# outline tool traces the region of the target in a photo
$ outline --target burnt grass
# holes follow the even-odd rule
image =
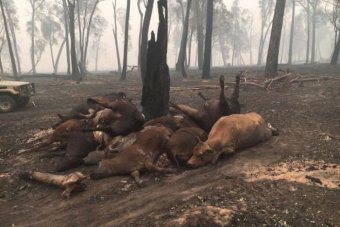
[[[233,209],[234,214],[227,226],[340,226],[340,200],[339,181],[335,181],[338,187],[332,188],[312,182],[305,183],[284,179],[247,181],[246,173],[281,163],[321,161],[336,168],[340,163],[340,142],[338,138],[325,139],[325,133],[340,136],[340,80],[326,80],[307,82],[301,86],[294,84],[287,88],[274,87],[267,91],[252,87],[242,88],[240,92],[240,100],[244,105],[242,112],[256,111],[275,127],[280,130],[280,135],[263,144],[240,151],[231,156],[222,158],[217,164],[193,170],[181,169],[176,173],[164,175],[148,173],[142,175],[143,183],[138,187],[129,176],[118,176],[96,181],[85,180],[87,187],[85,191],[74,195],[68,201],[61,198],[61,189],[19,179],[17,173],[28,170],[52,171],[60,157],[47,158],[48,150],[21,153],[20,150],[27,148],[27,140],[41,130],[46,129],[56,122],[58,113],[65,113],[74,105],[84,101],[86,97],[96,94],[123,90],[140,108],[141,90],[141,83],[136,73],[129,73],[127,82],[119,82],[119,75],[105,75],[89,76],[81,84],[55,77],[24,78],[36,84],[37,95],[31,99],[35,102],[18,112],[0,114],[0,226],[165,226],[185,213],[196,207],[206,206]],[[203,101],[196,93],[200,91],[207,97],[217,97],[219,93],[218,78],[220,74],[226,75],[226,81],[233,81],[235,73],[238,69],[215,69],[211,81],[202,81],[196,71],[189,71],[190,78],[185,80],[171,71],[171,100],[176,103],[189,104],[197,108]],[[298,67],[292,72],[306,77],[313,76],[330,76],[338,78],[339,68],[329,68],[314,65]],[[249,68],[250,74],[262,79],[262,68]],[[199,226],[220,226],[202,219]],[[95,167],[81,167],[77,169],[87,173]],[[313,167],[306,174],[313,176]],[[187,222],[186,226],[197,226],[193,224]],[[227,91],[228,95],[232,90],[231,86]]]

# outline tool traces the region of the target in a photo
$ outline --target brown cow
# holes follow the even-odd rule
[[[205,131],[200,128],[196,127],[184,127],[175,132],[171,137],[169,143],[169,149],[171,150],[172,156],[173,157],[179,162],[174,164],[178,164],[185,165],[187,162],[191,157],[192,156],[194,147],[196,146],[198,142],[207,140],[207,135]]]
[[[99,163],[99,167],[93,172],[89,175],[93,179],[98,179],[116,175],[123,175],[130,174],[134,179],[138,183],[140,183],[140,171],[145,169],[150,171],[154,171],[166,173],[173,172],[172,170],[161,168],[155,165],[158,159],[163,152],[168,152],[167,145],[169,139],[172,133],[172,131],[165,127],[148,127],[138,134],[135,142],[130,146],[121,152],[115,157],[111,159],[104,159]]]
[[[57,163],[56,171],[64,171],[78,166],[84,163],[83,158],[87,156],[90,151],[96,150],[100,147],[105,147],[109,143],[110,137],[106,133],[102,132],[88,132],[74,131],[69,133],[68,137],[67,142],[66,152],[64,158]]]
[[[113,137],[109,143],[104,150],[96,150],[89,153],[83,160],[84,160],[84,164],[89,165],[95,165],[99,163],[103,158],[108,159],[115,157],[118,153],[125,149],[129,146],[134,143],[136,139],[137,133],[133,132],[125,136],[119,136]]]
[[[168,128],[175,132],[176,131],[181,128],[184,127],[198,127],[197,124],[187,117],[180,115],[176,115],[174,116],[164,116],[153,119],[149,121],[144,124],[144,127],[153,126],[163,126]]]
[[[277,135],[277,130],[273,128],[270,124],[267,125],[264,120],[259,114],[252,112],[253,113],[241,114],[236,114],[220,118],[215,124],[208,135],[208,139],[204,142],[199,142],[195,147],[193,151],[193,155],[187,163],[190,166],[196,168],[207,164],[216,162],[221,154],[226,153],[233,153],[235,150],[244,148],[255,145],[263,141],[269,140],[272,135]]]
[[[224,92],[224,78],[222,75],[220,78],[220,94],[219,99],[215,99],[207,100],[201,93],[200,95],[206,101],[200,109],[196,109],[186,105],[180,105],[172,104],[173,107],[181,111],[186,115],[193,119],[199,126],[208,133],[214,124],[220,117],[236,113],[240,113],[240,105],[238,101],[239,93],[240,73],[236,77],[236,83],[234,91],[231,98],[227,99]]]
[[[96,99],[92,98],[89,102],[95,102],[107,108],[99,112],[98,112],[95,118],[98,123],[96,130],[104,131],[113,136],[122,135],[126,135],[131,132],[136,131],[142,128],[145,118],[144,116],[131,101],[127,100],[122,100],[111,102],[102,101],[101,99]]]

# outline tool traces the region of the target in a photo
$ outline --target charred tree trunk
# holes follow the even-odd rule
[[[17,71],[15,60],[12,48],[10,37],[7,22],[6,17],[2,0],[0,0],[0,5],[3,18],[3,20],[6,36],[7,41],[10,55],[11,62],[12,66],[13,76],[15,80],[19,80],[18,76]]]
[[[69,75],[71,73],[70,64],[71,66],[70,59],[70,52],[69,35],[69,24],[68,13],[68,9],[67,5],[66,0],[63,0],[63,5],[64,11],[63,9],[64,14],[64,18],[65,22],[64,26],[65,28],[65,35],[66,47],[66,51],[67,69],[67,74]]]
[[[137,5],[138,10],[140,17],[139,33],[138,42],[138,66],[140,71],[140,64],[141,66],[140,57],[140,53],[141,39],[142,33],[143,21],[144,15],[141,8],[140,3],[141,5],[141,0],[138,0]]]
[[[182,75],[185,79],[187,76],[185,66],[186,51],[187,47],[188,30],[189,24],[189,20],[191,4],[192,0],[188,0],[187,4],[187,8],[185,18],[182,36],[181,43],[180,51],[179,53],[178,60],[176,66],[176,71],[177,71],[181,70],[182,74]]]
[[[154,2],[154,0],[148,0],[143,23],[142,34],[140,48],[140,66],[142,81],[144,81],[146,76],[147,64],[148,35],[150,22],[153,8]]]
[[[338,37],[338,40],[333,52],[331,60],[331,65],[335,65],[337,64],[340,51],[340,34]]]
[[[75,9],[75,1],[71,2],[72,1],[68,0],[69,19],[70,35],[71,53],[72,71],[72,75],[73,79],[79,82],[81,80],[77,60],[76,50],[75,35],[75,17],[74,13]]]
[[[265,73],[266,77],[273,77],[277,76],[278,72],[278,59],[280,44],[281,35],[283,22],[284,13],[286,0],[277,0],[275,10],[270,40],[268,51],[266,66]]]
[[[202,76],[203,79],[207,79],[210,78],[211,57],[212,47],[212,38],[213,20],[213,16],[214,4],[213,0],[208,0],[207,5],[207,13],[206,32],[205,41],[204,60]]]
[[[167,0],[158,0],[159,25],[157,35],[157,42],[155,39],[155,35],[153,31],[151,34],[151,39],[148,43],[147,55],[146,76],[144,80],[143,88],[142,99],[141,103],[143,107],[143,112],[146,116],[146,120],[152,119],[161,116],[166,115],[168,111],[170,84],[169,68],[167,64],[167,45],[168,41],[167,26],[168,21],[167,4]],[[164,14],[163,7],[165,12]]]
[[[292,0],[292,10],[291,27],[290,37],[289,50],[288,61],[288,65],[291,65],[292,63],[293,46],[294,35],[295,19],[295,0]]]
[[[31,19],[31,25],[32,29],[31,34],[31,47],[30,51],[31,56],[32,72],[34,76],[36,73],[35,55],[34,51],[35,49],[35,1],[31,1],[32,12]]]
[[[203,17],[200,12],[200,1],[195,1],[195,16],[197,20],[197,54],[198,68],[201,70],[203,67],[203,50],[204,42],[203,44],[204,39],[203,30]]]
[[[123,68],[122,73],[120,79],[122,81],[126,80],[127,66],[127,61],[128,49],[129,31],[129,26],[130,8],[130,0],[127,0],[126,18],[125,21],[125,29],[124,46],[124,51],[123,64]]]

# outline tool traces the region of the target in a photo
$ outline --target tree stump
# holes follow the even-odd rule
[[[169,99],[170,83],[169,68],[167,64],[167,42],[168,44],[167,35],[167,21],[168,16],[167,11],[167,1],[165,0],[158,1],[159,25],[157,35],[157,40],[156,42],[154,31],[151,32],[151,39],[148,41],[146,73],[143,83],[142,99],[141,104],[143,107],[143,113],[145,114],[146,120],[149,120],[161,116],[168,114],[169,105],[168,107]],[[163,7],[165,12],[164,14]]]

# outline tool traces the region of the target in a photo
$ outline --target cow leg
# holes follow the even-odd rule
[[[130,174],[133,179],[134,179],[137,184],[141,184],[142,182],[142,180],[140,180],[140,172],[137,170],[134,171],[130,173],[132,174]]]
[[[174,108],[179,110],[186,115],[193,119],[197,121],[199,121],[201,118],[199,110],[198,110],[187,105],[182,105],[172,104],[172,108],[173,106]]]
[[[144,164],[147,170],[151,172],[169,173],[173,173],[174,171],[174,170],[166,168],[162,168],[155,165],[149,160],[148,160],[144,162]]]

